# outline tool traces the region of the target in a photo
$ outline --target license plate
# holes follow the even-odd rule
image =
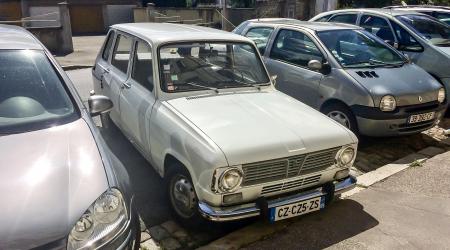
[[[428,112],[430,113],[419,114],[410,116],[408,120],[410,124],[412,123],[416,123],[426,121],[432,120],[434,118],[435,114],[435,112]]]
[[[311,212],[320,210],[320,209],[324,208],[325,204],[325,199],[322,197],[318,197],[304,201],[298,202],[282,206],[276,207],[270,209],[270,221],[277,221],[306,214]]]

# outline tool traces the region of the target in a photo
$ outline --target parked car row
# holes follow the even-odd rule
[[[352,25],[304,22],[288,19],[247,20],[232,33],[204,27],[173,24],[140,23],[114,25],[110,29],[92,70],[95,93],[88,99],[88,108],[84,107],[73,85],[48,51],[26,29],[0,25],[0,133],[1,159],[0,194],[3,198],[4,213],[0,216],[0,249],[80,249],[95,248],[138,249],[140,234],[138,216],[127,170],[110,151],[91,118],[100,115],[106,123],[109,117],[166,182],[164,188],[176,217],[186,225],[195,225],[204,218],[214,221],[226,221],[259,216],[273,222],[323,209],[337,195],[354,187],[357,180],[349,173],[356,156],[358,140],[356,134],[379,136],[417,133],[435,125],[443,115],[447,106],[445,90],[450,82],[446,71],[439,66],[449,62],[444,56],[447,27],[436,21],[437,34],[443,36],[428,38],[417,24],[416,16],[393,15],[383,18],[389,25],[360,28]],[[376,15],[357,10],[354,24],[371,23]],[[376,37],[395,25],[401,27],[399,33],[392,31],[392,40]],[[421,62],[429,63],[440,54],[442,59],[429,68],[419,67]],[[341,12],[335,12],[317,18],[328,22]],[[408,57],[394,48],[421,54]],[[397,36],[409,34],[409,44]]]

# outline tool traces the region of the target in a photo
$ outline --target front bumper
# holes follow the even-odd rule
[[[228,221],[254,217],[264,215],[267,210],[271,208],[281,206],[306,200],[322,196],[326,196],[328,197],[342,193],[355,187],[356,183],[356,177],[350,176],[345,179],[334,184],[334,190],[326,190],[326,188],[322,187],[296,194],[271,200],[267,200],[244,204],[235,206],[225,207],[213,207],[204,202],[199,202],[199,211],[202,216],[211,221]]]
[[[370,107],[355,105],[351,108],[356,118],[359,132],[360,134],[368,136],[395,136],[419,133],[435,126],[438,120],[442,118],[447,107],[447,103],[440,104],[436,102],[431,102],[429,103],[399,107],[395,110],[391,112],[383,112],[377,107]],[[408,118],[412,115],[421,114],[434,111],[436,114],[433,120],[412,124],[408,124]]]

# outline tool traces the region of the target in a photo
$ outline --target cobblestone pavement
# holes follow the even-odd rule
[[[162,189],[163,183],[160,177],[152,167],[133,147],[116,127],[112,126],[100,129],[105,139],[112,150],[127,168],[136,197],[137,206],[142,218],[142,249],[192,249],[206,244],[248,224],[253,223],[256,219],[247,220],[223,224],[208,223],[200,230],[180,227],[174,220],[170,212],[168,201]],[[450,139],[444,133],[444,129],[450,128],[450,120],[448,117],[437,126],[423,133],[411,136],[390,138],[364,138],[360,143],[355,166],[352,170],[357,175],[371,171],[405,156],[430,146],[440,147],[447,150],[450,145]],[[83,69],[68,72],[78,91],[84,101],[89,96],[88,92],[92,87],[91,69]]]

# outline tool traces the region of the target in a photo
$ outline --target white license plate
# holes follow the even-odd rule
[[[408,120],[410,124],[412,123],[416,123],[420,122],[427,121],[434,119],[435,113],[436,112],[429,112],[427,113],[414,115],[410,116]]]
[[[282,206],[276,207],[270,209],[270,221],[277,221],[306,214],[311,212],[320,210],[320,209],[324,208],[325,204],[325,198],[321,197],[311,199],[304,201],[298,202]]]

